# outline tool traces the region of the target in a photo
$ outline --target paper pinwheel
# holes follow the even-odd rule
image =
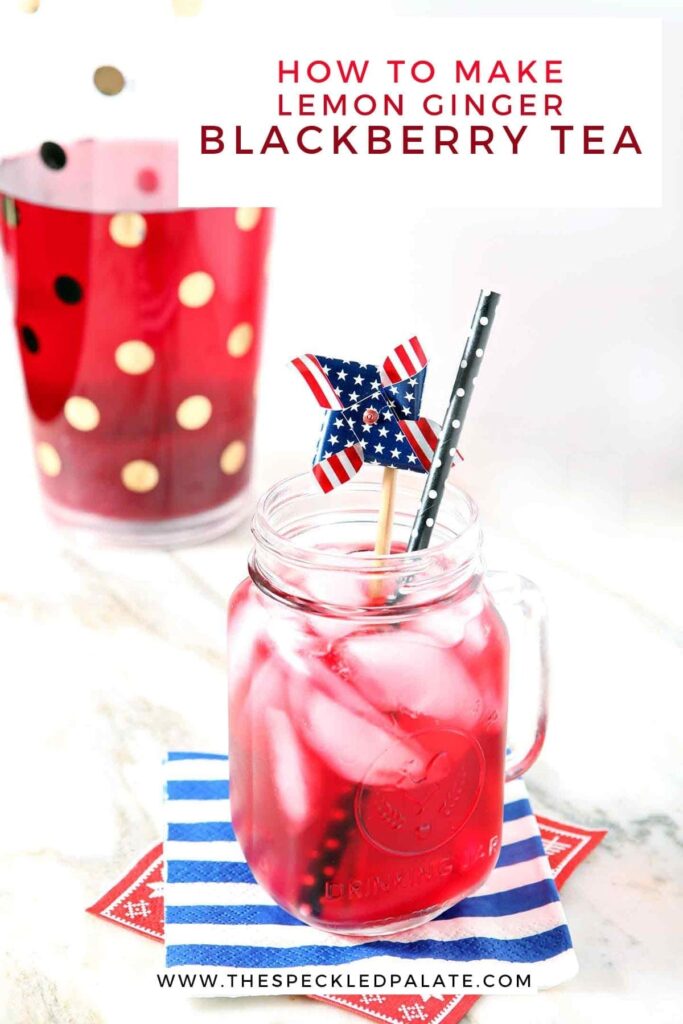
[[[313,463],[313,473],[321,489],[326,493],[354,477],[365,462],[423,473],[428,472],[437,444],[439,426],[419,414],[426,372],[427,359],[416,337],[408,342],[397,346],[384,361],[381,368],[374,365],[308,354],[293,360],[293,365],[300,373],[320,406],[327,411]]]

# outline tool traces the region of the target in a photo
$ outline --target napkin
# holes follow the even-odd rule
[[[371,971],[373,964],[417,967],[438,962],[452,969],[477,962],[499,970],[531,968],[535,984],[543,988],[561,983],[574,975],[578,967],[567,923],[524,783],[520,779],[506,785],[502,848],[496,867],[482,888],[430,923],[389,938],[363,940],[329,934],[297,921],[278,906],[253,877],[234,835],[230,813],[229,761],[225,755],[173,752],[166,760],[165,917],[166,964],[168,969],[207,968],[263,971],[360,965]]]

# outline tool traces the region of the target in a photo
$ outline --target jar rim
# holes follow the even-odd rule
[[[334,552],[328,548],[308,547],[292,538],[272,520],[290,504],[307,497],[327,499],[342,492],[345,499],[352,495],[365,496],[378,493],[381,478],[373,478],[368,471],[377,467],[366,467],[362,479],[357,477],[324,497],[311,473],[302,473],[284,478],[271,486],[259,499],[252,519],[251,530],[257,547],[292,567],[388,576],[394,577],[398,574],[409,576],[428,573],[430,564],[458,563],[461,568],[479,551],[481,536],[478,505],[465,490],[451,482],[446,483],[443,505],[458,505],[461,528],[457,531],[444,527],[443,519],[437,521],[441,538],[433,545],[411,552],[401,551],[379,556],[372,550]],[[422,490],[422,477],[406,472],[399,477],[399,488],[410,478],[418,480],[418,487],[413,486],[413,490]],[[335,509],[328,509],[328,518],[332,520]]]
[[[178,171],[178,145],[175,140],[163,138],[153,139],[112,137],[107,139],[79,138],[57,143],[47,140],[43,145],[56,144],[68,159],[63,169],[55,170],[45,166],[40,158],[41,147],[10,154],[0,159],[0,191],[10,199],[25,206],[56,212],[108,216],[122,212],[134,212],[151,216],[179,214],[195,208],[182,207],[178,201],[177,177]],[[156,190],[148,193],[135,184],[135,174],[145,170],[158,172],[166,187],[159,196]],[[121,182],[129,180],[129,185],[123,195]],[[80,182],[87,182],[88,190],[83,194]],[[72,171],[75,165],[80,174],[73,180]],[[112,167],[118,172],[112,175]]]

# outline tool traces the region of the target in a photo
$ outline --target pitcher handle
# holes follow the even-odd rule
[[[540,753],[546,735],[549,674],[547,619],[545,603],[541,593],[534,583],[522,576],[506,571],[486,572],[485,584],[508,630],[510,641],[509,703],[507,741],[506,781],[516,779],[531,767]],[[534,712],[533,717],[529,714],[529,700],[533,701]]]

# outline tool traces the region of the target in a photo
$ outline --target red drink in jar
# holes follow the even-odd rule
[[[231,601],[229,647],[231,746],[231,806],[236,832],[255,876],[281,905],[301,919],[333,931],[355,933],[389,933],[429,919],[480,886],[494,866],[500,849],[505,771],[508,642],[505,627],[482,582],[479,540],[472,504],[458,492],[451,496],[461,522],[445,526],[429,551],[376,559],[363,537],[362,511],[345,522],[354,537],[348,543],[326,540],[330,534],[346,532],[342,521],[331,528],[329,510],[317,526],[315,509],[307,511],[308,527],[296,514],[297,498],[284,502],[276,487],[262,504],[255,520],[256,547],[251,564],[251,580],[240,584]],[[285,538],[286,526],[277,519],[289,519],[296,539]],[[386,601],[402,585],[404,593],[400,602]],[[341,500],[348,504],[350,484]]]

